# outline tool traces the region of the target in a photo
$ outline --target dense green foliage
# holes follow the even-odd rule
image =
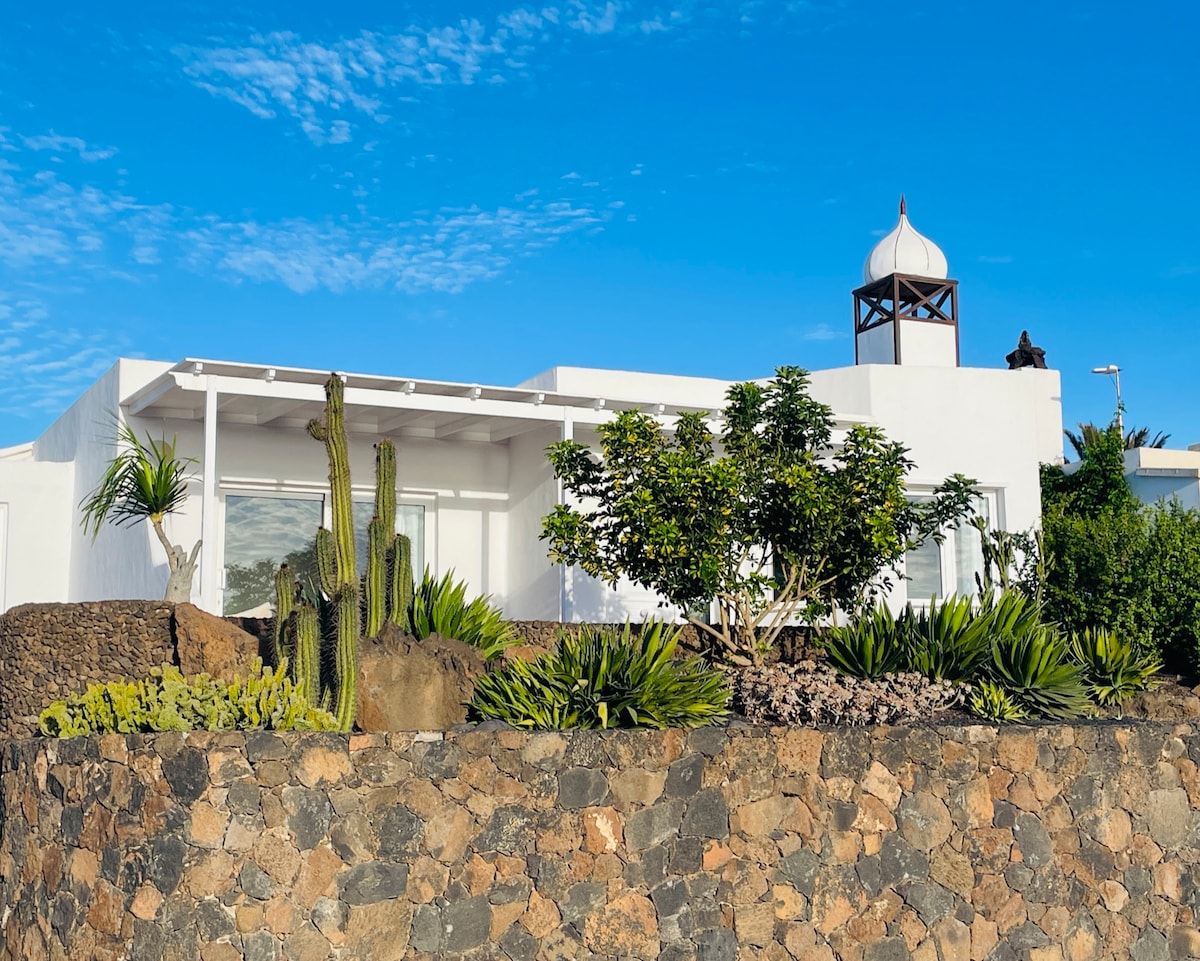
[[[418,641],[436,633],[479,648],[484,657],[490,659],[499,656],[503,651],[519,642],[500,610],[492,606],[488,597],[477,597],[468,601],[466,582],[454,580],[454,571],[449,571],[439,580],[434,578],[427,567],[421,583],[413,594],[407,618],[407,629]]]
[[[723,720],[730,693],[723,675],[696,658],[674,660],[679,630],[651,620],[634,632],[627,623],[622,631],[585,626],[575,635],[561,631],[557,651],[530,662],[515,660],[478,680],[470,712],[475,719],[500,719],[522,729],[612,728],[617,727],[692,728]]]
[[[257,662],[246,679],[218,680],[204,674],[186,679],[175,666],[154,669],[148,678],[138,681],[90,685],[85,692],[53,703],[42,713],[38,724],[43,734],[56,737],[70,737],[89,734],[203,730],[222,731],[263,729],[270,730],[338,730],[337,718],[311,704],[287,675],[285,664],[273,669]]]
[[[1195,673],[1200,664],[1200,513],[1173,502],[1144,506],[1137,501],[1125,480],[1123,439],[1115,426],[1090,440],[1080,467],[1071,475],[1052,465],[1043,467],[1042,578],[1025,588],[1042,592],[1047,617],[1062,625],[1069,635],[1107,628],[1140,650],[1156,652],[1170,672]]]
[[[1084,423],[1080,422],[1077,432],[1064,428],[1064,434],[1077,459],[1083,459],[1087,454],[1090,447],[1097,443],[1110,428],[1101,427],[1093,423]],[[1126,430],[1122,439],[1124,449],[1131,450],[1142,447],[1159,448],[1165,447],[1170,435],[1160,431],[1151,438],[1150,427],[1140,427]]]
[[[768,384],[744,383],[729,388],[721,436],[714,436],[703,414],[683,413],[669,432],[651,415],[626,410],[598,428],[603,456],[597,459],[584,444],[568,440],[550,446],[549,461],[575,503],[559,506],[544,520],[543,533],[555,562],[578,565],[587,573],[613,584],[624,576],[691,613],[715,601],[718,618],[711,626],[702,615],[688,615],[724,658],[735,663],[756,662],[794,617],[811,620],[838,608],[855,611],[866,597],[885,588],[906,550],[968,513],[972,488],[960,475],[949,479],[927,502],[915,503],[906,497],[904,481],[912,465],[903,446],[887,440],[879,429],[854,424],[835,447],[832,410],[809,396],[807,374],[796,367],[782,367]]]

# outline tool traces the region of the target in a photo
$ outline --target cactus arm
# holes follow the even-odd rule
[[[297,584],[295,574],[286,562],[277,571],[275,578],[275,592],[276,596],[274,629],[273,634],[273,650],[269,652],[269,663],[273,666],[277,666],[286,658],[290,656],[286,627],[288,618],[294,606]]]
[[[301,689],[312,704],[320,703],[320,648],[321,636],[318,612],[314,606],[302,601],[295,609],[290,617],[287,625],[294,656],[291,665],[294,683]]]
[[[389,619],[406,632],[410,632],[409,613],[413,597],[414,589],[411,540],[405,535],[397,534],[394,538],[391,593],[392,599]]]
[[[366,637],[377,637],[387,617],[387,579],[388,557],[391,539],[387,537],[384,521],[377,516],[371,519],[368,526],[367,566],[365,584],[366,617],[365,632]]]

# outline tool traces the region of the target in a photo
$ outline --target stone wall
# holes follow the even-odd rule
[[[0,615],[0,737],[24,737],[35,733],[37,715],[52,701],[97,682],[144,676],[150,669],[173,661],[175,654],[172,626],[173,605],[163,601],[124,600],[86,603],[21,605]]]
[[[1133,722],[1073,726],[889,728],[845,732],[709,728],[694,732],[530,733],[479,730],[441,735],[174,734],[10,743],[0,769],[4,818],[0,850],[1,958],[152,961],[295,961],[433,959],[593,959],[877,961],[1089,961],[1093,959],[1156,961],[1200,956],[1200,736],[1193,725]]]

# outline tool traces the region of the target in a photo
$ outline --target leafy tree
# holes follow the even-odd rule
[[[1104,429],[1093,423],[1080,423],[1078,425],[1078,433],[1069,429],[1064,429],[1064,434],[1078,459],[1083,459],[1088,449],[1105,432],[1114,429],[1114,424]],[[1169,434],[1159,432],[1151,439],[1149,427],[1132,428],[1123,435],[1123,447],[1126,451],[1142,447],[1163,448],[1169,439]]]
[[[544,519],[543,532],[553,561],[574,565],[614,586],[623,576],[679,605],[726,659],[735,663],[757,662],[789,621],[857,607],[877,590],[887,587],[905,552],[969,512],[972,483],[958,474],[944,483],[926,503],[913,503],[905,496],[904,479],[913,465],[901,444],[887,441],[880,429],[859,425],[849,428],[841,444],[834,444],[832,410],[809,397],[807,373],[796,367],[780,367],[771,382],[737,384],[728,391],[720,448],[702,413],[682,414],[672,434],[641,411],[625,411],[599,427],[602,457],[596,458],[582,442],[562,441],[549,447],[550,464],[578,506],[560,505]],[[698,606],[716,602],[718,623],[710,625],[695,612]]]
[[[165,533],[164,518],[184,505],[191,477],[187,470],[196,460],[177,455],[177,439],[156,441],[148,433],[144,444],[127,423],[121,423],[117,431],[118,453],[111,459],[99,484],[81,503],[83,528],[95,538],[107,520],[118,526],[148,520],[167,555],[169,575],[164,598],[173,602],[186,602],[190,599],[192,582],[201,544],[198,540],[189,554],[181,546],[172,544]]]
[[[1125,478],[1124,439],[1114,425],[1090,439],[1081,464],[1072,474],[1049,464],[1042,467],[1042,588],[1047,616],[1059,622],[1069,634],[1107,629],[1144,649],[1157,651],[1170,671],[1193,673],[1200,664],[1200,512],[1183,508],[1177,501],[1145,507],[1133,495]]]

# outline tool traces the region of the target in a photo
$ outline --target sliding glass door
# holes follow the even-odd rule
[[[224,553],[225,575],[223,610],[227,616],[243,614],[269,615],[274,606],[274,575],[280,564],[286,561],[296,572],[301,581],[316,580],[315,533],[323,521],[324,501],[321,495],[288,495],[284,496],[229,494],[225,497]]]

